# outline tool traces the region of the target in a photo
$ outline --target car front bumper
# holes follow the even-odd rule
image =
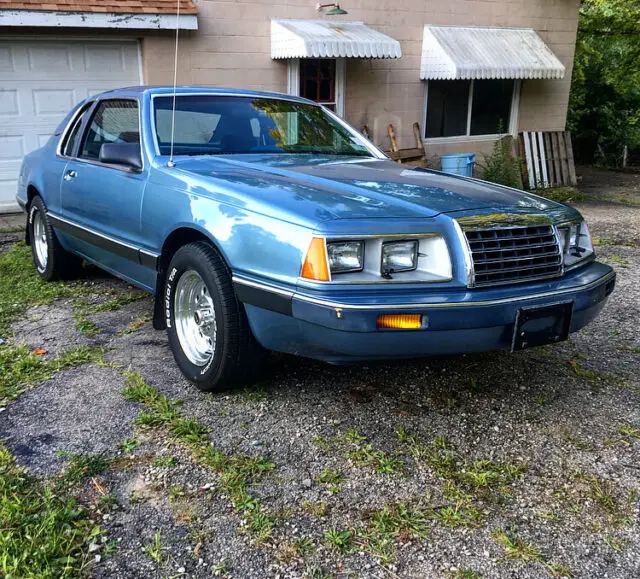
[[[263,285],[233,277],[240,300],[244,302],[250,325],[257,340],[268,349],[339,363],[379,359],[405,358],[486,351],[511,347],[515,321],[519,311],[524,308],[571,302],[573,309],[569,331],[574,333],[594,319],[603,307],[615,284],[615,274],[609,266],[593,262],[554,280],[509,286],[437,292],[411,289],[403,293],[380,292],[368,293],[345,291],[319,294],[270,288],[270,297],[265,294]],[[424,323],[420,329],[408,330],[377,329],[377,320],[380,314],[422,314]]]

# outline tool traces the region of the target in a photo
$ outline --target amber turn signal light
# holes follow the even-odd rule
[[[377,321],[377,329],[418,329],[422,327],[422,316],[419,314],[387,314],[378,316]]]
[[[324,238],[314,238],[311,241],[311,242],[303,263],[301,277],[312,280],[319,281],[330,281],[329,269],[327,261],[327,257]]]

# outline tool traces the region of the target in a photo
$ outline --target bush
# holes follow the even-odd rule
[[[481,170],[482,179],[495,183],[519,189],[523,188],[522,175],[522,167],[523,163],[522,159],[516,157],[513,153],[513,137],[507,134],[496,142],[491,155],[484,155],[484,163],[478,163]]]

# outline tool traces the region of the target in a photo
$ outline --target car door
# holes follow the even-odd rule
[[[140,281],[140,275],[147,276],[140,267],[138,251],[142,235],[140,221],[141,206],[148,175],[148,163],[143,162],[143,169],[139,171],[123,166],[102,163],[99,158],[102,145],[106,143],[140,143],[140,128],[139,103],[137,99],[114,98],[101,100],[96,103],[84,128],[82,139],[67,163],[63,175],[61,190],[61,217],[68,222],[66,230],[74,238],[69,241],[75,251],[111,270],[135,281]]]

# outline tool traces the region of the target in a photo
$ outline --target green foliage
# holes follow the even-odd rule
[[[569,106],[568,127],[573,133],[576,143],[576,155],[579,161],[586,162],[600,161],[610,165],[620,165],[625,145],[631,148],[640,148],[640,4],[635,0],[582,0],[580,8],[579,27]]]
[[[0,574],[4,577],[45,578],[74,577],[79,576],[87,561],[87,545],[90,540],[100,533],[100,528],[93,526],[85,511],[70,496],[53,491],[18,467],[5,447],[0,444],[0,519],[1,523],[0,542]]]
[[[11,250],[0,255],[0,337],[6,337],[11,323],[31,305],[51,303],[54,299],[71,296],[72,291],[68,286],[61,282],[47,283],[39,277],[33,264],[30,248],[23,243],[16,243]]]
[[[519,189],[523,188],[522,177],[522,160],[516,157],[513,152],[514,148],[513,137],[509,134],[495,142],[492,153],[484,156],[484,163],[478,163],[482,173],[483,180]]]
[[[103,349],[84,346],[67,350],[54,358],[47,358],[32,352],[25,345],[17,345],[6,344],[0,346],[0,405],[16,398],[31,386],[49,379],[56,373],[64,369],[92,362],[101,362]]]
[[[110,466],[104,454],[95,454],[79,453],[72,455],[66,468],[59,481],[72,485],[77,484],[86,478],[94,476],[104,471]]]

